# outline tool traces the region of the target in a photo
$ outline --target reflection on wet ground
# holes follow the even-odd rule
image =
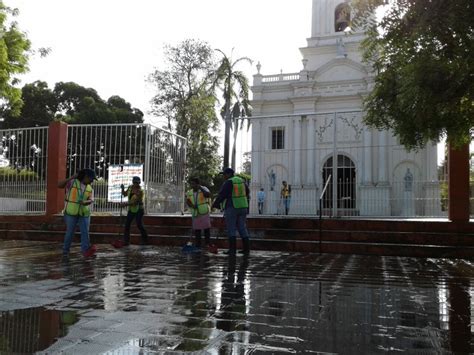
[[[417,353],[469,353],[473,351],[472,324],[474,264],[467,260],[427,259],[349,255],[328,255],[262,252],[254,252],[249,258],[207,254],[183,255],[179,248],[133,247],[127,250],[116,250],[103,245],[94,259],[85,260],[77,253],[67,260],[60,259],[60,245],[20,241],[0,241],[0,353],[32,353],[133,354],[198,352],[211,354],[308,353],[372,354],[406,351]]]

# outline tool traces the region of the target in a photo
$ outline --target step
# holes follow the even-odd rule
[[[251,246],[252,250],[263,250],[274,251],[324,253],[402,256],[425,257],[467,258],[474,257],[474,247],[439,246],[433,245],[396,244],[384,243],[354,243],[331,241],[321,241],[323,242],[303,240],[251,239]],[[65,233],[57,231],[9,231],[7,238],[3,239],[25,240],[48,241],[62,243]],[[190,240],[188,236],[163,235],[161,236],[149,236],[150,245],[163,246],[172,246],[181,247]],[[108,244],[119,237],[118,235],[110,233],[91,233],[90,237],[92,242],[98,244]],[[212,240],[217,244],[219,249],[227,249],[227,242],[225,239]],[[139,235],[131,235],[132,244],[138,244],[139,240]],[[80,236],[77,233],[73,242],[80,243]],[[238,248],[241,248],[240,240],[238,240]]]

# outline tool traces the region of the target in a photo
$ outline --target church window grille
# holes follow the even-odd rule
[[[271,130],[272,137],[271,142],[271,149],[276,150],[281,149],[285,149],[285,143],[284,145],[285,136],[285,128],[283,127],[273,127]]]

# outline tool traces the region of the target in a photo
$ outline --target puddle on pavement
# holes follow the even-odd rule
[[[37,294],[47,300],[44,304],[63,304],[84,313],[83,320],[89,319],[86,310],[103,310],[106,322],[88,324],[85,331],[76,333],[69,326],[77,322],[78,316],[73,312],[60,312],[37,308],[0,313],[0,353],[30,353],[54,347],[52,352],[119,355],[123,354],[207,352],[215,354],[274,353],[301,353],[318,352],[350,354],[394,353],[407,350],[415,353],[474,353],[474,266],[471,262],[427,259],[330,255],[265,255],[248,259],[199,256],[184,258],[178,254],[158,248],[154,255],[137,257],[113,251],[94,261],[71,260],[62,268],[60,278],[49,276],[48,280],[38,281],[42,291]],[[15,268],[40,270],[31,277],[40,279],[44,273],[54,268],[50,264],[31,262],[24,258],[5,271],[2,281],[12,285],[16,275]],[[16,287],[0,292],[14,303],[16,291],[21,291],[23,305],[31,283],[23,290],[19,279]],[[67,341],[73,334],[82,340],[73,349]],[[106,330],[111,338],[89,337]],[[37,302],[33,293],[30,302]]]
[[[72,311],[63,311],[49,310],[42,307],[32,308],[0,312],[0,354],[23,353],[33,353],[37,351],[45,350],[58,340],[66,335],[69,327],[77,322],[79,318],[76,312]]]

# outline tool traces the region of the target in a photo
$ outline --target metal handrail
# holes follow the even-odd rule
[[[330,181],[332,177],[332,174],[330,174],[321,193],[319,200],[319,254],[321,253],[322,241],[322,200],[324,196]]]

